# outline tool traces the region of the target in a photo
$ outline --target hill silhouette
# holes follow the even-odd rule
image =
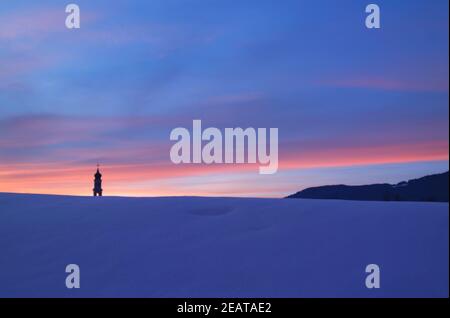
[[[427,176],[417,179],[413,179],[406,182],[401,182],[395,185],[387,184],[377,184],[356,186],[340,185],[332,185],[308,188],[287,197],[288,198],[319,199],[354,200],[365,201],[414,201],[437,202],[449,202],[449,172]]]

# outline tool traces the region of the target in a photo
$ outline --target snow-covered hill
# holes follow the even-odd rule
[[[267,199],[184,198],[111,198],[68,197],[0,194],[0,297],[30,296],[35,297],[236,297],[414,297],[448,297],[449,249],[448,242],[449,236],[448,203],[369,202]],[[365,266],[373,262],[381,267],[381,288],[368,290],[365,285]],[[81,270],[81,288],[69,290],[65,285],[65,266],[73,263],[79,265]]]

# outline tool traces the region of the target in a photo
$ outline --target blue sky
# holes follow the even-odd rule
[[[81,30],[69,30],[64,27],[66,1],[18,1],[0,3],[0,174],[4,179],[0,191],[80,194],[89,191],[92,166],[101,160],[112,193],[128,195],[220,195],[281,196],[308,186],[326,183],[363,183],[400,180],[448,170],[448,1],[376,1],[381,9],[381,30],[369,30],[364,26],[366,1],[204,1],[73,1],[81,7]],[[169,132],[179,126],[191,127],[193,119],[201,119],[205,125],[220,127],[277,127],[280,131],[280,172],[273,176],[259,176],[256,170],[237,167],[173,167],[169,158]],[[58,179],[61,174],[71,175],[69,184]]]

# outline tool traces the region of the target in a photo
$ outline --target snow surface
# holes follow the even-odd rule
[[[448,297],[449,271],[449,205],[444,203],[370,202],[286,199],[182,198],[125,198],[105,197],[101,198],[0,194],[0,297],[275,297]],[[370,290],[365,287],[365,266],[376,262],[381,268],[381,289]],[[65,286],[65,266],[73,262],[81,267],[81,288],[69,290]]]

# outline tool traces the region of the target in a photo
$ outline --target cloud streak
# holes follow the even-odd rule
[[[256,164],[244,165],[175,165],[171,163],[169,156],[171,144],[168,139],[168,131],[167,126],[174,122],[172,117],[131,117],[109,118],[69,117],[50,115],[37,115],[20,117],[0,121],[0,132],[3,137],[0,144],[0,192],[26,192],[68,194],[89,194],[90,180],[96,162],[100,162],[111,194],[168,195],[170,190],[162,191],[161,184],[197,177],[220,180],[227,175],[246,176],[251,181],[247,182],[247,192],[255,196],[265,196],[275,189],[269,184],[257,186],[258,168]],[[314,147],[292,147],[293,144],[302,145],[301,141],[292,140],[287,143],[281,141],[279,155],[279,169],[281,173],[306,169],[365,166],[396,163],[406,163],[448,160],[448,140],[441,140],[407,143],[387,143],[362,146],[345,144],[332,146],[318,144]],[[183,188],[182,194],[193,195],[200,193],[213,195],[226,193],[225,183],[207,190],[203,187],[203,192],[196,186],[190,190]],[[176,186],[172,185],[170,189],[176,193]]]

